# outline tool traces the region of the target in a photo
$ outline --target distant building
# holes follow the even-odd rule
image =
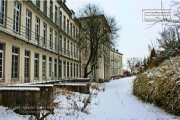
[[[111,69],[111,76],[114,76],[123,75],[123,69],[122,60],[123,54],[118,52],[118,50],[113,49],[110,51],[110,55]]]

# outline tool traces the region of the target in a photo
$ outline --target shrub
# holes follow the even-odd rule
[[[133,83],[133,94],[137,96],[139,98],[146,102],[149,102],[154,104],[165,109],[166,111],[174,114],[180,116],[180,87],[176,82],[179,77],[180,70],[177,68],[179,68],[180,62],[180,57],[176,57],[172,59],[171,58],[171,62],[168,60],[165,61],[157,67],[155,67],[149,70],[149,72],[141,73],[143,74],[138,74]]]

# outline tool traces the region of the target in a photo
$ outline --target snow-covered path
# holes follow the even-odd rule
[[[130,78],[125,78],[117,80],[115,80],[105,84],[105,92],[103,92],[99,93],[96,99],[98,99],[99,103],[96,105],[92,105],[90,110],[90,114],[86,115],[84,115],[84,120],[179,120],[180,118],[169,114],[159,108],[156,107],[151,104],[148,104],[144,103],[136,98],[136,97],[132,95],[132,80],[135,78],[133,77],[128,77]],[[93,103],[94,99],[92,102]]]

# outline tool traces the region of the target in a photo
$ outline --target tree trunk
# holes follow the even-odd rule
[[[84,68],[84,78],[87,78],[88,76],[87,70],[87,66],[85,67]]]

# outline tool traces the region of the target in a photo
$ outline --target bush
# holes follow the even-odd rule
[[[179,75],[180,57],[176,57],[171,60],[171,62],[167,60],[163,62],[160,66],[150,69],[149,72],[147,72],[137,75],[138,76],[134,79],[133,88],[133,94],[137,96],[139,98],[146,102],[149,102],[154,104],[165,109],[166,111],[174,114],[180,116],[180,87],[176,82],[177,78],[178,80],[180,76]]]

